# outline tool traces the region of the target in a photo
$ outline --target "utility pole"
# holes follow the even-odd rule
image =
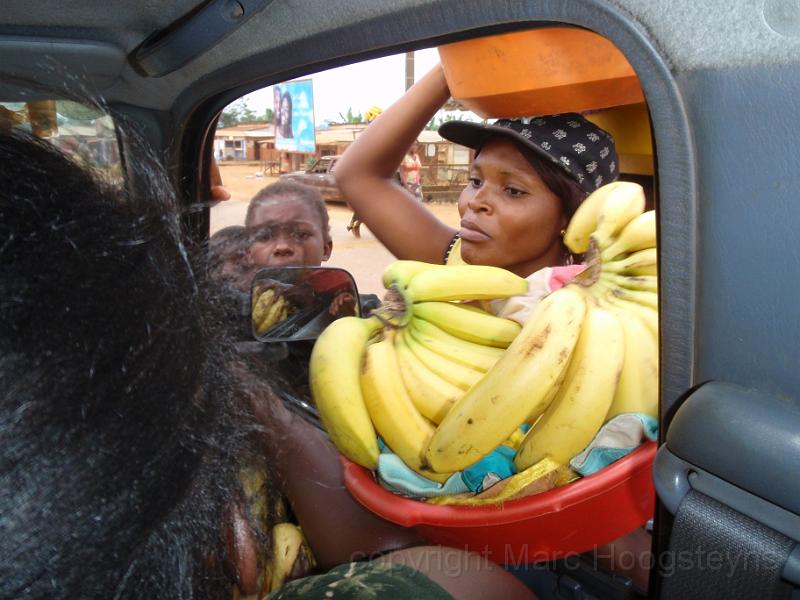
[[[414,83],[414,65],[415,55],[414,51],[410,51],[405,53],[405,90],[408,90]]]

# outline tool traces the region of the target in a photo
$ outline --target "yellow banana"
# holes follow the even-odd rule
[[[279,296],[268,308],[262,318],[256,330],[257,334],[262,334],[278,323],[281,319],[282,312],[287,309],[287,304],[284,297]]]
[[[362,391],[366,407],[377,431],[388,446],[407,466],[427,478],[441,482],[445,481],[450,474],[433,473],[422,465],[422,453],[434,432],[434,425],[420,414],[409,397],[404,385],[391,333],[386,338],[367,347],[361,378]]]
[[[603,262],[611,261],[621,255],[649,248],[656,248],[656,213],[651,210],[640,215],[626,225],[615,240],[600,254]]]
[[[597,215],[597,228],[592,234],[598,244],[601,251],[610,244],[615,235],[634,219],[643,213],[645,205],[645,198],[643,188],[638,184],[631,182],[615,182],[621,185],[617,185],[606,195]]]
[[[268,593],[276,590],[281,587],[286,580],[292,573],[295,564],[298,560],[307,562],[307,569],[313,566],[314,562],[311,552],[299,527],[291,523],[283,522],[273,526],[271,530],[271,557],[266,569],[265,578],[262,588],[262,593]]]
[[[616,297],[629,302],[637,303],[652,309],[658,310],[658,296],[657,292],[633,290],[615,285],[611,285],[606,279],[602,278],[592,286],[601,290],[604,288],[608,290],[610,296]]]
[[[509,345],[521,330],[521,326],[514,321],[496,316],[476,307],[449,302],[424,302],[413,305],[413,313],[415,317],[422,319],[457,337],[486,346],[505,348]]]
[[[435,352],[449,359],[474,369],[484,372],[488,371],[497,361],[503,353],[502,349],[491,346],[486,346],[467,341],[453,335],[422,319],[412,318],[408,329],[413,337],[420,343]]]
[[[439,376],[425,366],[416,356],[406,344],[404,340],[405,331],[399,331],[395,336],[395,347],[403,381],[410,398],[421,414],[438,425],[457,400],[464,394],[464,390],[452,384]]]
[[[591,234],[596,230],[598,214],[607,197],[618,188],[624,186],[625,182],[616,181],[603,186],[596,190],[586,197],[578,207],[570,221],[563,237],[565,245],[574,253],[583,254],[588,250]]]
[[[455,505],[478,506],[501,504],[507,501],[521,498],[540,493],[558,486],[565,477],[565,473],[569,469],[546,457],[538,463],[497,483],[478,495],[450,495],[431,498],[428,503],[440,505]]]
[[[630,312],[640,319],[650,332],[654,339],[658,340],[659,334],[658,313],[656,309],[634,302],[627,301],[612,294],[609,288],[594,285],[589,290],[601,305],[607,308],[616,309]]]
[[[584,294],[573,286],[567,286],[542,299],[522,330],[493,368],[452,408],[437,429],[425,454],[427,461],[435,471],[455,471],[467,467],[483,457],[507,439],[520,424],[529,419],[533,420],[547,408],[547,400],[552,397],[552,388],[560,384],[579,335],[587,304]]]
[[[602,271],[625,275],[638,276],[653,276],[657,275],[657,249],[654,247],[637,251],[625,256],[625,258],[602,263]]]
[[[269,288],[257,296],[252,297],[252,310],[254,319],[255,319],[258,311],[258,316],[261,317],[261,313],[271,305],[276,291],[272,288]]]
[[[565,464],[588,445],[602,425],[613,400],[624,357],[624,337],[621,324],[613,312],[600,307],[589,299],[582,328],[566,374],[557,394],[538,422],[528,431],[515,457],[515,465],[521,471],[548,457],[560,464]]]
[[[333,443],[342,454],[351,460],[369,469],[376,469],[379,452],[375,431],[364,401],[361,388],[361,365],[367,342],[382,326],[381,321],[373,317],[366,319],[355,317],[345,317],[333,321],[318,338],[312,350],[309,365],[309,375],[311,392],[322,421]]]
[[[410,302],[418,302],[489,299],[508,297],[525,293],[528,289],[528,281],[505,269],[497,267],[480,265],[446,265],[442,268],[423,270],[412,277],[405,290],[405,295]]]
[[[657,276],[634,276],[620,275],[609,273],[604,273],[600,276],[606,282],[613,286],[634,290],[657,293],[658,289],[657,280]]]
[[[398,260],[385,267],[382,278],[383,284],[386,289],[390,288],[392,284],[396,284],[401,290],[405,289],[410,281],[416,274],[433,269],[442,269],[446,265],[428,263],[410,260]]]
[[[258,335],[264,332],[270,325],[262,326],[262,323],[265,323],[265,318],[273,303],[275,293],[275,289],[268,289],[258,296],[253,298],[251,313],[251,317],[254,329]]]
[[[411,335],[404,335],[404,342],[421,362],[429,369],[450,383],[465,391],[470,389],[483,377],[484,373],[466,366],[436,353],[420,343]]]
[[[622,326],[625,342],[624,361],[615,395],[606,417],[606,421],[622,413],[643,413],[658,419],[658,398],[659,352],[657,339],[651,333],[640,319],[630,312],[620,309],[615,312]]]

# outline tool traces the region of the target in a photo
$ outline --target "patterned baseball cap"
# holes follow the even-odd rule
[[[451,121],[443,123],[438,130],[441,137],[463,146],[478,149],[490,138],[499,135],[513,140],[556,164],[574,179],[585,192],[590,193],[603,185],[616,180],[619,175],[617,154],[612,136],[607,132],[577,113],[564,113],[560,114],[511,120],[500,119],[490,124],[486,124],[464,121]]]

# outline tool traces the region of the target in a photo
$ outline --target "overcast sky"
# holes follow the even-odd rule
[[[313,80],[315,122],[319,125],[327,121],[341,121],[340,113],[344,116],[350,107],[354,113],[363,113],[374,104],[385,109],[402,95],[405,89],[405,53],[395,55],[321,72],[309,77]],[[415,80],[420,78],[440,60],[436,48],[415,51]],[[245,96],[250,108],[259,112],[273,107],[272,85]]]

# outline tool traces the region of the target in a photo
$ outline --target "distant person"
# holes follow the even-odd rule
[[[290,139],[294,137],[292,126],[292,99],[290,93],[287,91],[282,94],[280,105],[280,114],[281,118],[280,122],[279,133],[280,137]]]
[[[235,285],[239,282],[243,275],[247,270],[247,261],[248,239],[245,228],[241,226],[230,226],[219,230],[208,239],[208,271],[211,278],[217,281],[225,281]]]
[[[414,141],[411,145],[406,153],[400,166],[401,179],[404,186],[421,202],[423,199],[421,185],[421,161],[418,153],[419,149],[418,141]]]
[[[330,258],[333,245],[330,233],[329,217],[326,205],[317,189],[291,181],[278,181],[263,188],[251,200],[246,213],[245,226],[250,241],[246,259],[250,265],[257,267],[288,266],[318,266]]]

